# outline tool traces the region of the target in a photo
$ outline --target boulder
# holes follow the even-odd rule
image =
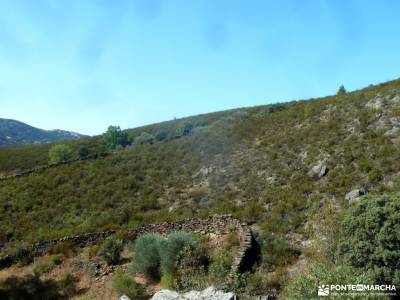
[[[309,172],[308,171],[309,176],[314,177],[319,179],[326,175],[327,173],[328,172],[326,159],[322,160],[320,160],[313,166]]]
[[[131,300],[128,296],[124,295],[120,296],[119,300]]]
[[[226,292],[217,290],[213,287],[209,287],[202,291],[191,291],[181,294],[174,291],[168,290],[162,290],[153,295],[152,300],[235,300],[235,294],[231,292]]]
[[[368,192],[363,188],[359,188],[352,190],[345,195],[345,200],[349,202],[350,203],[354,201],[355,199],[360,197],[366,194]]]

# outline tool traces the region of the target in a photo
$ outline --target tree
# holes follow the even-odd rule
[[[345,85],[340,85],[338,90],[337,93],[339,95],[347,93],[347,91],[344,86]]]
[[[85,158],[89,155],[89,151],[87,147],[85,146],[81,146],[78,150],[79,159],[80,158]]]
[[[359,269],[371,275],[376,283],[383,284],[391,284],[400,285],[400,193],[393,193],[380,196],[368,196],[363,198],[358,202],[351,206],[343,221],[343,227],[342,238],[339,242],[338,250],[339,258],[346,264]]]
[[[72,151],[71,151],[70,147],[64,144],[57,144],[50,148],[49,153],[49,160],[50,164],[53,164],[61,162],[70,160],[71,158]]]
[[[104,146],[108,149],[114,149],[118,146],[120,146],[124,147],[128,145],[129,145],[129,138],[127,132],[121,130],[119,126],[109,126],[107,131],[103,135],[102,141]]]

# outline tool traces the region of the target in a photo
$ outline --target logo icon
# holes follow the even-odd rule
[[[330,290],[329,291],[329,286],[327,285],[320,285],[318,288],[318,296],[329,296]]]

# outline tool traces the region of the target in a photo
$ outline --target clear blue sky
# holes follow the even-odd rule
[[[400,77],[400,16],[400,1],[338,0],[275,1],[229,0],[67,0],[0,0],[0,117],[17,119],[44,129],[60,128],[88,134],[102,133],[110,123],[127,128],[180,117],[232,108],[321,96],[335,93],[341,82],[350,90]]]

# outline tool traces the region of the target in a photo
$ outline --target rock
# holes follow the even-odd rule
[[[202,291],[193,291],[187,292],[183,294],[180,294],[174,291],[168,290],[162,290],[153,295],[152,300],[231,300],[235,299],[235,294],[231,292],[225,292],[217,290],[213,287],[209,287]]]
[[[308,171],[309,176],[319,178],[317,179],[321,178],[326,175],[327,171],[328,171],[327,166],[326,159],[322,160],[320,160],[313,166],[309,172]]]
[[[210,175],[210,174],[216,169],[212,166],[208,167],[202,167],[197,173],[192,176],[192,178],[201,177],[206,177]]]
[[[118,299],[121,300],[131,300],[128,296],[124,295],[123,295]]]
[[[398,127],[393,127],[393,128],[385,132],[384,135],[388,137],[393,137],[398,135],[399,133],[400,128]]]
[[[378,96],[374,98],[367,102],[366,107],[377,110],[382,108],[385,104],[384,99]]]
[[[151,300],[180,300],[184,298],[181,298],[180,294],[174,291],[164,289],[162,290],[161,290],[152,296]]]
[[[363,188],[359,188],[361,189],[355,189],[349,192],[345,195],[345,200],[348,201],[349,201],[349,203],[353,202],[355,199],[360,197],[366,194],[368,192]]]
[[[276,182],[277,181],[277,177],[276,175],[272,175],[272,176],[266,178],[266,181],[270,184],[272,184]]]

